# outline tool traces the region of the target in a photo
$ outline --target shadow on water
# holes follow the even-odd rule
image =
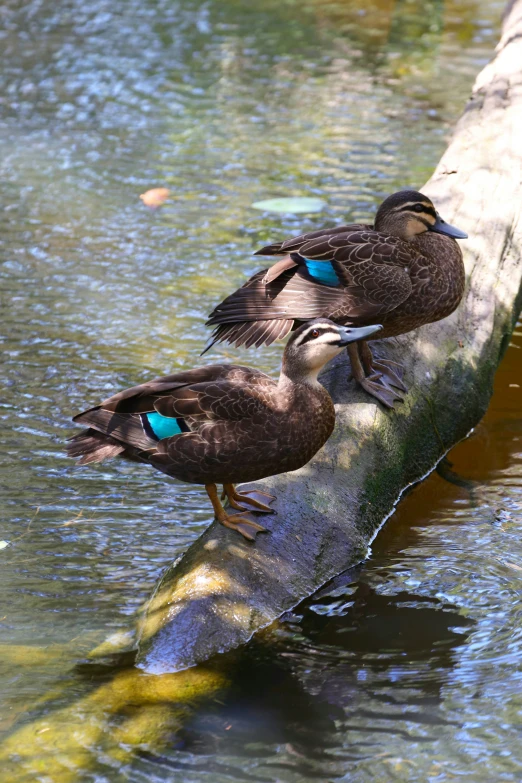
[[[403,591],[391,596],[381,595],[364,581],[364,566],[358,579],[353,572],[344,578],[349,584],[330,586],[241,650],[214,658],[209,667],[224,675],[225,686],[215,695],[180,715],[174,692],[154,704],[162,711],[150,717],[150,732],[138,743],[133,764],[136,770],[186,773],[196,780],[198,775],[217,775],[219,780],[272,781],[275,775],[290,775],[289,779],[323,780],[340,774],[344,765],[356,762],[379,744],[379,734],[396,733],[395,719],[407,720],[411,728],[397,731],[404,739],[421,738],[420,733],[435,730],[444,720],[435,713],[447,675],[454,665],[458,648],[465,643],[475,621],[460,615],[456,607],[433,598]],[[132,671],[133,652],[76,666],[73,677],[93,691],[103,692],[121,672]],[[367,689],[368,706],[358,710],[356,722],[366,721],[381,706],[387,711],[386,724],[372,729],[378,738],[340,750],[341,738],[349,730],[361,731],[349,714],[351,703],[364,700]],[[107,729],[115,730],[126,721],[135,721],[150,708],[150,699],[140,703],[139,690],[132,688],[126,701],[113,713]],[[163,675],[152,678],[157,682],[175,679],[177,675]],[[377,679],[382,695],[372,692]]]
[[[381,688],[391,688],[398,677],[409,691],[408,700],[380,698],[385,705],[421,727],[437,725],[442,719],[417,711],[439,702],[446,671],[453,666],[455,651],[465,640],[473,621],[459,616],[455,606],[441,606],[437,600],[406,593],[390,597],[377,595],[368,585],[360,583],[317,604],[305,605],[268,637],[268,647],[261,642],[250,644],[234,667],[232,683],[221,704],[183,728],[182,735],[187,753],[226,754],[264,759],[269,770],[286,769],[307,779],[321,779],[340,772],[339,764],[359,759],[364,743],[339,751],[339,736],[349,729],[352,719],[344,713],[354,699],[360,700],[366,678],[378,678]],[[274,759],[274,747],[284,747],[286,760]],[[393,732],[391,724],[380,732]],[[335,763],[328,757],[335,750]],[[368,714],[374,709],[368,703]],[[356,720],[364,716],[363,710]]]

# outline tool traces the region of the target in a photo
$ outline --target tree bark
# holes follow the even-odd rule
[[[495,57],[478,76],[471,97],[448,148],[431,179],[422,190],[432,198],[445,219],[467,231],[470,238],[462,242],[468,283],[461,305],[451,317],[394,340],[375,343],[377,353],[403,363],[410,391],[393,412],[385,411],[348,382],[349,364],[342,358],[322,376],[336,404],[337,422],[333,437],[308,465],[299,471],[265,480],[255,485],[276,495],[276,515],[260,520],[271,532],[250,545],[215,522],[164,575],[151,600],[140,631],[138,665],[150,673],[179,671],[243,643],[335,575],[365,558],[372,539],[391,513],[404,490],[427,475],[450,448],[469,433],[483,415],[490,399],[495,371],[508,342],[520,307],[522,224],[521,216],[522,146],[522,0],[509,4]]]

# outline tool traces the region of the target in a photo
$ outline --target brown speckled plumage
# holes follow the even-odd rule
[[[278,473],[297,469],[307,462],[329,437],[335,424],[334,408],[328,393],[319,383],[314,385],[289,383],[280,386],[276,380],[255,369],[233,365],[217,365],[197,369],[156,379],[110,398],[100,405],[74,417],[75,422],[87,425],[120,444],[120,453],[137,458],[178,479],[193,483],[235,483],[251,481]],[[163,415],[182,418],[191,431],[158,441],[151,439],[143,429],[140,413],[154,411]],[[69,454],[76,457],[85,434],[81,433],[69,445]],[[95,461],[84,457],[83,462]]]
[[[224,341],[246,346],[268,344],[286,334],[304,320],[316,317],[327,317],[340,324],[366,325],[378,320],[384,327],[378,338],[395,336],[446,317],[459,305],[464,289],[465,277],[461,250],[454,238],[439,232],[452,230],[454,236],[466,236],[442,221],[428,198],[415,191],[401,191],[384,201],[377,215],[375,225],[349,225],[313,232],[265,247],[258,254],[285,257],[270,269],[258,272],[214,309],[207,323],[215,328],[211,342]],[[328,264],[333,285],[319,282],[317,269]],[[316,262],[313,275],[307,266],[307,261]]]
[[[211,365],[159,378],[116,394],[97,406],[75,417],[74,421],[90,427],[69,441],[68,454],[84,464],[118,455],[149,464],[168,475],[187,482],[209,485],[248,482],[283,472],[295,470],[306,464],[327,440],[334,428],[335,412],[330,396],[317,379],[318,370],[353,340],[367,336],[368,330],[342,328],[325,319],[317,319],[295,331],[285,350],[281,374],[278,381],[255,369],[233,365]],[[159,439],[150,427],[148,414],[158,414],[182,429],[182,433]]]

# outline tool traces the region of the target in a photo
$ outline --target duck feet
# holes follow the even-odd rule
[[[364,390],[382,403],[386,408],[393,409],[395,401],[404,401],[397,390],[408,391],[402,380],[403,368],[398,363],[384,359],[374,360],[370,349],[365,341],[359,344],[355,343],[347,346],[353,377]]]
[[[275,496],[258,490],[245,490],[239,494],[233,484],[224,484],[221,499],[227,498],[228,502],[231,507],[240,511],[246,511],[245,507],[240,504],[245,503],[254,508],[257,512],[266,513],[274,513],[276,512],[267,505],[257,498],[266,498],[270,501],[275,500]]]
[[[383,383],[379,372],[377,374],[364,378],[358,381],[360,386],[369,394],[377,399],[386,407],[390,409],[394,409],[394,402],[397,401],[403,402],[403,398],[392,388],[385,383]]]
[[[254,541],[256,537],[257,533],[263,532],[265,533],[269,532],[267,529],[248,518],[248,511],[243,512],[229,516],[223,510],[223,514],[217,517],[219,523],[228,528],[237,531],[246,539],[250,541]]]
[[[219,523],[228,528],[237,531],[246,539],[253,542],[258,532],[269,532],[268,530],[248,517],[249,512],[243,509],[237,502],[236,498],[243,499],[243,496],[235,492],[233,485],[229,484],[224,485],[224,493],[229,499],[231,506],[242,511],[241,513],[230,515],[227,514],[218,496],[217,488],[215,484],[206,484],[205,488],[213,507],[214,511],[215,517]],[[272,509],[266,507],[269,512],[273,513]],[[252,499],[244,498],[247,501]],[[232,500],[230,500],[230,495],[232,495]]]
[[[372,361],[372,368],[380,374],[383,382],[400,390],[400,391],[407,392],[408,388],[404,383],[402,379],[404,374],[404,367],[398,363],[390,360],[378,358]]]

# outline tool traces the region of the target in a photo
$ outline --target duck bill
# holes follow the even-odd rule
[[[343,327],[342,333],[339,344],[341,346],[345,346],[353,342],[368,339],[369,337],[382,329],[382,325],[373,325],[358,328],[352,327]]]
[[[431,231],[449,236],[456,239],[462,239],[469,238],[467,234],[456,227],[449,224],[441,218],[441,217],[437,212],[437,219],[434,225],[430,229]]]

